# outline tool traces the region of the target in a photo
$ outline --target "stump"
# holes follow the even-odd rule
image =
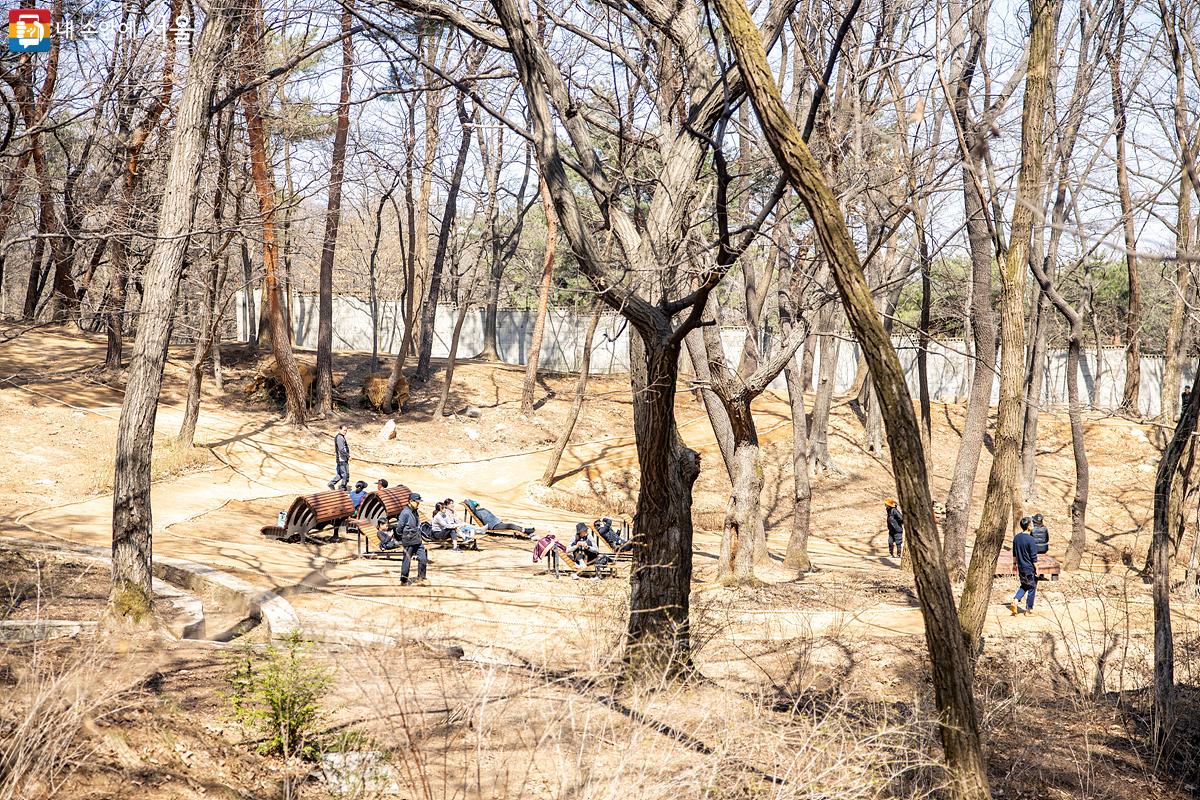
[[[272,357],[261,361],[255,375],[248,383],[245,390],[246,397],[259,397],[280,402],[285,400],[286,395],[276,360]],[[308,405],[312,404],[316,369],[313,363],[297,360],[297,364]]]
[[[384,407],[388,384],[390,376],[386,371],[368,375],[363,384],[362,393],[368,405],[376,411],[382,411]],[[402,411],[409,395],[409,388],[407,380],[402,375],[395,388],[392,399],[392,406],[397,412]]]

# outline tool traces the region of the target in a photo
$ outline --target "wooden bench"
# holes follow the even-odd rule
[[[1036,563],[1038,577],[1057,581],[1062,570],[1060,562],[1047,554],[1040,554]],[[1002,550],[999,556],[994,575],[996,577],[1011,577],[1017,575],[1016,563],[1011,550]]]

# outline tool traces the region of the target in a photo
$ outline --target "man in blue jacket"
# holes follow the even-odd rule
[[[1018,602],[1024,597],[1026,602],[1026,615],[1032,615],[1037,584],[1037,573],[1036,566],[1038,549],[1036,540],[1031,534],[1031,521],[1028,516],[1020,519],[1020,532],[1014,537],[1012,550],[1017,569],[1020,586],[1009,605],[1012,616],[1019,614]]]

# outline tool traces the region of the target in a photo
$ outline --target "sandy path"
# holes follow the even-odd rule
[[[207,403],[201,413],[199,434],[224,464],[219,468],[169,479],[152,487],[156,552],[208,563],[285,595],[310,628],[383,634],[418,627],[422,636],[455,640],[483,651],[506,651],[512,657],[555,661],[573,654],[571,643],[593,631],[620,629],[621,589],[612,582],[555,580],[531,562],[529,542],[489,537],[480,553],[431,552],[430,585],[401,588],[398,563],[355,559],[353,543],[319,546],[286,545],[263,539],[257,531],[297,494],[319,490],[332,472],[330,454],[307,446],[286,426],[237,418]],[[525,487],[540,476],[546,456],[540,451],[423,468],[352,460],[352,478],[386,476],[420,491],[431,504],[437,498],[471,496],[505,515],[567,538],[579,516],[541,506],[526,497]],[[781,640],[847,631],[873,638],[920,635],[924,624],[914,601],[848,598],[831,591],[827,610],[730,607],[725,623],[730,641]],[[111,497],[107,494],[59,504],[52,515],[30,506],[15,509],[0,521],[0,534],[52,536],[104,547],[111,539]],[[816,535],[809,541],[813,560],[825,570],[875,574],[896,582],[899,574],[880,533],[867,541],[836,541]],[[37,343],[29,335],[0,345],[0,363],[34,368],[50,359],[58,371],[97,363],[96,343],[39,333]],[[1059,615],[1068,615],[1085,628],[1100,618],[1096,600],[1064,598],[1046,584],[1039,618],[1014,620],[999,607],[989,618],[988,633],[1055,630]],[[586,470],[593,473],[637,464],[631,436],[573,444],[564,457],[563,471]],[[120,398],[90,386],[59,382],[53,390],[57,400],[115,419]],[[717,535],[699,532],[695,541],[700,592],[731,597],[733,593],[702,581],[720,545]],[[681,420],[686,441],[710,458],[719,458],[709,426],[701,415]],[[764,438],[789,435],[786,403],[768,398],[759,416]],[[166,435],[178,430],[182,409],[169,398],[158,411],[157,428]],[[773,551],[782,553],[784,531],[772,535]],[[767,579],[787,580],[782,569],[767,569]]]

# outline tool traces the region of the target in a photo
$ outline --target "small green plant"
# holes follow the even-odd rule
[[[247,650],[237,655],[228,676],[231,689],[229,697],[234,717],[260,734],[259,753],[314,759],[320,750],[319,727],[322,715],[320,702],[331,682],[328,668],[310,654],[311,644],[298,633],[287,634],[280,644],[270,644],[262,654]]]

